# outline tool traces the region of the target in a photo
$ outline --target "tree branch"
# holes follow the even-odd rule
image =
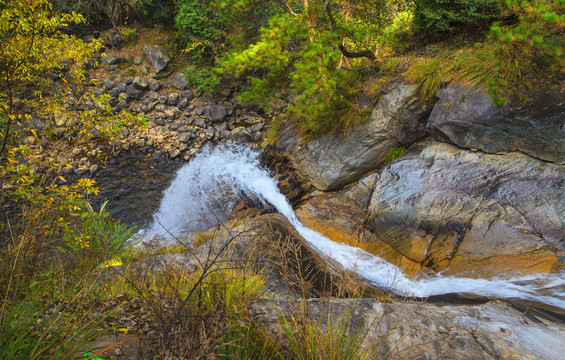
[[[371,50],[366,50],[355,52],[348,51],[345,47],[341,42],[338,46],[340,51],[345,57],[352,58],[360,58],[365,57],[372,61],[376,61],[376,57]],[[331,11],[331,7],[328,2],[326,2],[323,10],[327,10],[328,16],[329,17],[332,31],[334,30],[336,23]]]

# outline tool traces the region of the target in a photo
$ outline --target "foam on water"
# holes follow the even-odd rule
[[[244,145],[220,145],[216,148],[206,147],[188,164],[181,168],[172,184],[166,191],[149,233],[165,234],[163,228],[176,235],[188,230],[210,227],[223,219],[235,202],[236,197],[242,193],[272,205],[288,219],[302,237],[320,254],[345,270],[355,272],[375,286],[383,289],[387,289],[404,296],[425,297],[453,293],[464,293],[487,297],[506,298],[516,298],[538,302],[565,309],[565,274],[539,274],[516,277],[485,279],[454,277],[438,275],[429,278],[417,279],[406,276],[400,268],[358,248],[335,242],[304,226],[298,219],[287,199],[279,190],[276,182],[265,169],[261,168],[255,151]]]

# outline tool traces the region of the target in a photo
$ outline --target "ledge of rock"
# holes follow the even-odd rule
[[[562,323],[557,323],[531,313],[518,310],[508,303],[497,301],[449,305],[410,301],[384,303],[374,299],[313,299],[306,301],[290,301],[266,299],[255,302],[251,307],[258,320],[274,334],[284,331],[279,325],[281,313],[288,319],[292,315],[299,318],[301,309],[313,321],[331,319],[334,323],[345,317],[349,317],[352,331],[360,331],[364,347],[376,350],[375,358],[406,359],[548,359],[561,359],[565,349],[565,328]]]
[[[498,155],[470,152],[449,144],[434,141],[415,145],[404,157],[340,191],[320,194],[303,202],[295,212],[304,224],[334,240],[359,247],[401,267],[408,274],[431,270],[473,277],[488,277],[516,273],[553,272],[563,268],[565,229],[565,167],[541,161],[517,152]]]
[[[427,128],[438,140],[452,143],[460,147],[471,149],[478,149],[484,152],[491,153],[506,151],[519,151],[536,158],[560,164],[565,164],[565,103],[561,94],[555,93],[543,94],[539,93],[531,95],[531,101],[521,106],[510,106],[496,107],[486,93],[469,89],[465,85],[455,84],[444,89],[429,118]]]
[[[334,190],[359,179],[362,175],[379,167],[383,164],[387,153],[395,146],[401,145],[408,146],[426,135],[423,123],[426,113],[426,106],[421,107],[415,95],[415,87],[410,85],[397,85],[387,94],[382,96],[379,100],[367,122],[343,135],[337,134],[328,134],[312,139],[306,144],[302,143],[292,128],[285,129],[276,141],[273,150],[284,153],[290,160],[295,169],[307,178],[318,190]]]

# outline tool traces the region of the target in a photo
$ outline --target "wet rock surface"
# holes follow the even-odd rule
[[[346,189],[333,193],[321,194],[301,205],[297,213],[304,223],[329,237],[364,249],[402,267],[408,274],[431,270],[474,277],[559,271],[562,266],[563,246],[565,223],[565,168],[556,164],[546,163],[519,153],[492,155],[463,150],[449,144],[432,141],[417,144],[402,158]]]

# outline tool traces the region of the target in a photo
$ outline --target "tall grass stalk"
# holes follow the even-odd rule
[[[360,319],[355,319],[351,310],[340,311],[335,316],[330,307],[328,308],[326,318],[315,321],[309,319],[304,313],[297,318],[291,314],[290,316],[282,315],[281,320],[283,329],[293,358],[300,360],[363,360],[375,359],[377,355],[374,348],[365,346],[364,342],[374,325],[374,321],[366,328]]]

